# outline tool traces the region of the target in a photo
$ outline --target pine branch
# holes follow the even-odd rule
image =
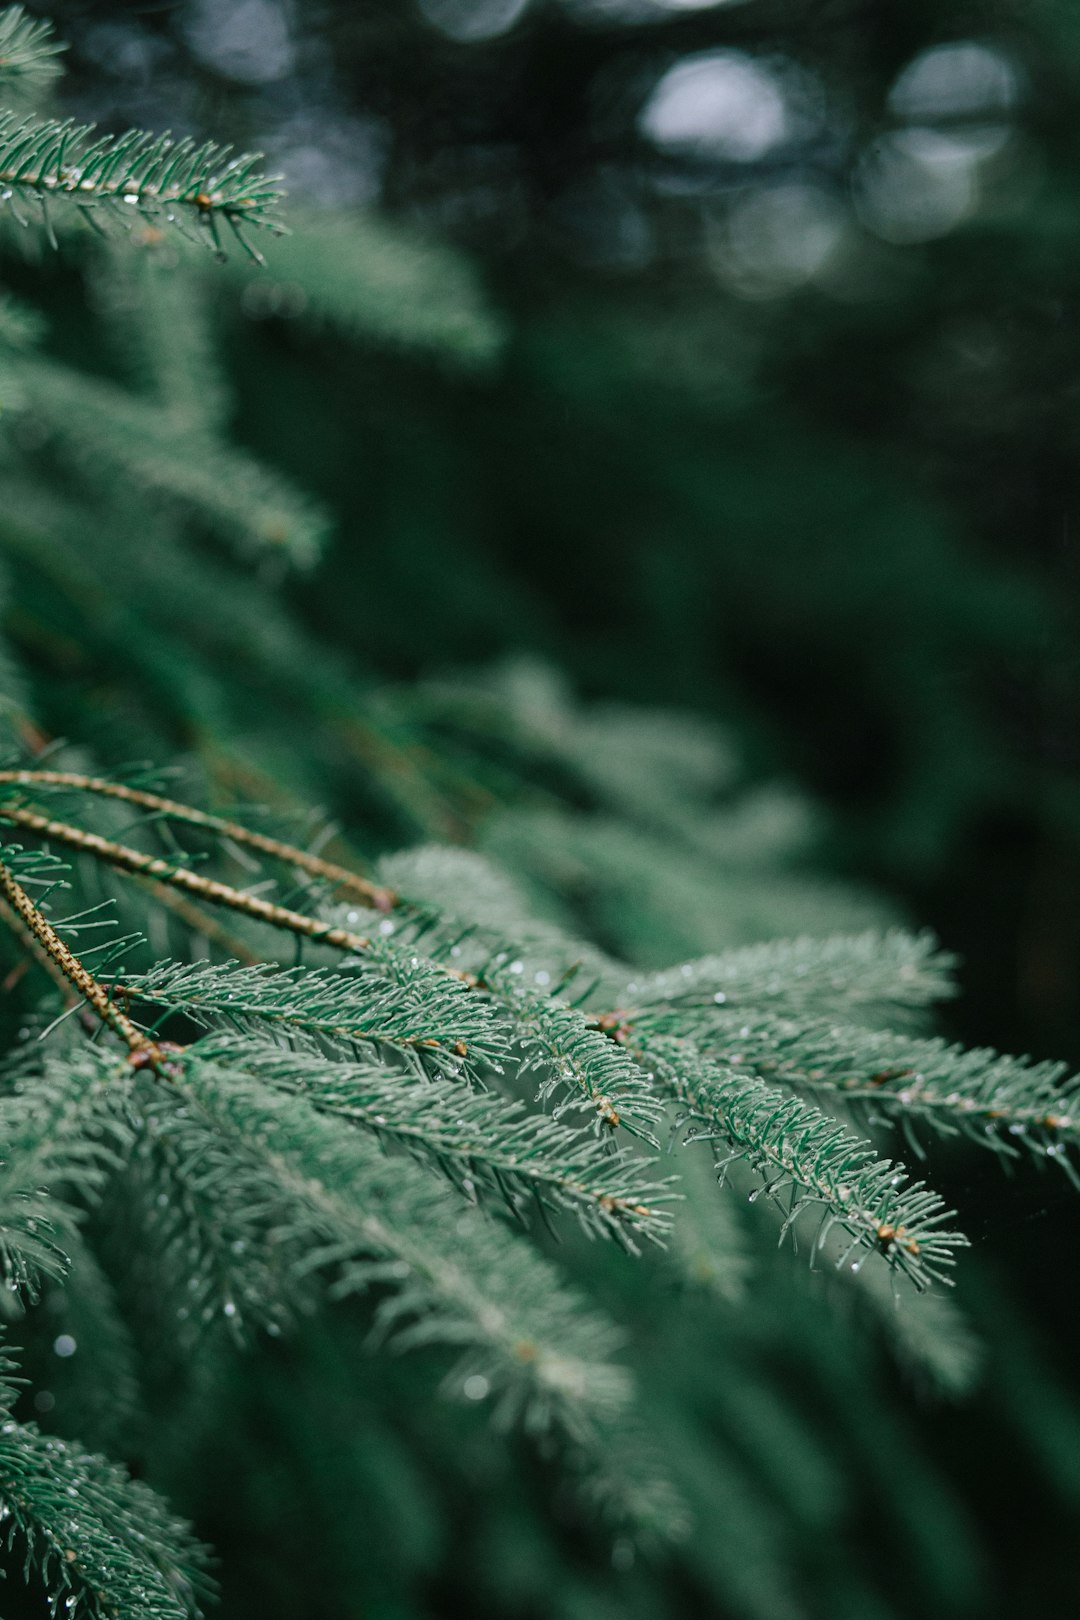
[[[672,1199],[671,1183],[646,1180],[651,1164],[623,1150],[612,1152],[589,1134],[569,1129],[553,1119],[527,1114],[522,1104],[484,1093],[466,1094],[451,1080],[432,1080],[414,1072],[393,1071],[301,1050],[282,1050],[244,1037],[210,1036],[189,1047],[186,1060],[211,1062],[223,1069],[237,1070],[272,1088],[304,1097],[318,1112],[357,1125],[439,1167],[470,1199],[482,1192],[505,1201],[512,1214],[523,1219],[533,1199],[574,1211],[588,1233],[615,1237],[633,1250],[635,1237],[661,1238],[670,1224],[661,1207]]]
[[[81,1211],[96,1201],[131,1139],[131,1129],[121,1112],[127,1093],[118,1074],[116,1059],[84,1044],[68,1057],[45,1058],[40,1070],[15,1078],[16,1092],[0,1098],[0,1139],[5,1145],[0,1171],[0,1271],[8,1287],[35,1294],[42,1275],[60,1279],[68,1268],[67,1238]]]
[[[627,1005],[642,1009],[663,1006],[683,1011],[700,1008],[773,1008],[785,1012],[818,1012],[866,1007],[916,1007],[955,993],[951,973],[955,959],[939,950],[932,933],[891,932],[775,941],[707,957],[637,979],[625,991]]]
[[[187,1524],[173,1517],[159,1497],[108,1460],[71,1441],[43,1436],[34,1424],[19,1424],[9,1417],[0,1423],[0,1540],[9,1552],[19,1547],[23,1553],[24,1579],[34,1568],[48,1589],[52,1614],[83,1615],[90,1620],[190,1620],[201,1613],[201,1603],[212,1595],[206,1550],[195,1541]],[[15,1390],[8,1380],[6,1405],[9,1411]],[[5,1356],[2,1370],[10,1376],[14,1366]]]
[[[743,1158],[765,1179],[760,1191],[775,1200],[789,1194],[789,1206],[781,1238],[805,1210],[817,1206],[823,1213],[817,1247],[834,1224],[844,1228],[851,1240],[839,1261],[845,1265],[856,1249],[881,1253],[921,1289],[934,1280],[948,1281],[948,1270],[955,1262],[954,1250],[968,1241],[942,1224],[948,1215],[940,1196],[910,1179],[903,1167],[876,1157],[871,1147],[813,1106],[698,1054],[689,1042],[662,1035],[647,1038],[637,1034],[641,1057],[653,1070],[658,1088],[672,1096],[689,1128],[687,1140],[711,1140],[727,1146],[727,1161]]]
[[[373,883],[348,869],[327,861],[298,847],[264,835],[238,822],[123,783],[72,772],[24,769],[20,770],[0,770],[0,784],[42,789],[58,788],[111,798],[161,816],[201,828],[322,879],[335,889],[345,889],[378,911],[390,911],[398,899],[392,890]]]
[[[1075,1182],[1080,1176],[1067,1151],[1080,1145],[1080,1077],[1067,1077],[1067,1065],[999,1054],[991,1049],[966,1049],[938,1039],[922,1039],[817,1020],[807,1022],[751,1015],[741,1019],[716,1019],[700,1043],[717,1061],[798,1089],[821,1092],[906,1127],[923,1125],[940,1134],[961,1134],[1006,1156],[1025,1150],[1059,1164]]]
[[[37,355],[8,362],[27,402],[99,477],[103,468],[193,511],[244,555],[267,553],[288,557],[297,567],[311,567],[321,554],[330,525],[326,511],[276,473],[242,451],[198,431],[181,433],[168,409],[105,380]]]
[[[359,963],[348,973],[317,969],[279,969],[268,963],[254,966],[161,963],[143,975],[125,975],[112,991],[166,1009],[183,1011],[203,1023],[244,1020],[248,1025],[264,1024],[405,1051],[417,1051],[439,1071],[457,1076],[474,1073],[478,1066],[498,1066],[510,1060],[510,1036],[484,998],[474,995],[440,968],[410,954],[395,952],[382,941],[373,946],[373,962]]]
[[[141,218],[156,228],[174,227],[222,252],[221,227],[224,223],[251,258],[261,258],[246,236],[249,230],[283,231],[276,212],[282,194],[277,182],[258,173],[259,154],[231,154],[231,148],[131,130],[119,135],[98,135],[93,125],[0,112],[0,198],[23,224],[27,222],[24,210],[34,210],[51,231],[50,210],[56,206],[77,210],[99,230],[112,224],[129,229],[133,218]]]
[[[21,5],[12,5],[0,12],[0,93],[24,99],[32,95],[39,95],[51,85],[63,71],[57,59],[66,47],[55,39],[51,25],[48,21],[31,17]]]
[[[219,1136],[225,1149],[222,1180],[236,1174],[238,1163],[277,1181],[279,1215],[270,1214],[275,1245],[300,1256],[296,1274],[301,1279],[317,1267],[336,1275],[332,1290],[337,1297],[387,1285],[393,1290],[376,1308],[380,1333],[400,1348],[430,1344],[457,1345],[468,1355],[455,1377],[481,1378],[500,1422],[521,1421],[534,1433],[553,1426],[586,1442],[596,1421],[619,1414],[629,1397],[628,1374],[609,1360],[619,1338],[610,1324],[589,1309],[521,1237],[460,1202],[419,1167],[384,1155],[374,1144],[318,1115],[308,1104],[196,1059],[185,1063],[182,1086],[189,1103]]]

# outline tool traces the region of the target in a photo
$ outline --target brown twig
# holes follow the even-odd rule
[[[222,905],[273,926],[348,952],[362,953],[371,947],[369,938],[307,916],[165,860],[48,817],[27,808],[12,805],[0,807],[0,818],[140,877],[157,879],[212,904]]]
[[[68,788],[114,799],[212,832],[303,870],[355,895],[377,910],[390,911],[397,903],[397,897],[392,890],[376,884],[347,869],[304,850],[245,827],[241,824],[151,792],[103,779],[70,772],[26,769],[0,771],[0,783],[32,788],[36,786]]]
[[[19,968],[24,969],[30,965],[31,958],[49,976],[60,991],[67,1006],[74,1007],[79,1000],[67,978],[19,913],[14,909],[6,898],[0,898],[0,917],[28,955],[20,959]],[[5,991],[13,986],[14,981],[11,974],[2,987]]]
[[[108,993],[58,935],[4,863],[0,861],[0,895],[35,942],[60,972],[67,983],[88,1003],[100,1020],[124,1040],[134,1061],[157,1067],[162,1057],[155,1043],[134,1024],[111,999]]]

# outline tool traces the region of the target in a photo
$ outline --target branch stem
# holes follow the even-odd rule
[[[267,924],[348,952],[363,953],[371,947],[369,938],[307,916],[165,860],[48,817],[24,807],[0,806],[0,818],[30,831],[140,877],[159,880],[213,904],[224,906]]]
[[[70,772],[26,769],[0,771],[0,785],[35,786],[66,788],[110,798],[211,831],[234,842],[296,867],[356,896],[379,911],[390,911],[397,903],[398,898],[391,889],[373,883],[350,870],[301,849],[248,828],[231,820],[156,794],[104,779]]]
[[[0,894],[20,923],[63,976],[64,980],[76,990],[104,1023],[122,1038],[133,1055],[144,1056],[152,1061],[158,1052],[155,1043],[136,1026],[111,999],[108,993],[63,941],[4,863],[0,861]]]

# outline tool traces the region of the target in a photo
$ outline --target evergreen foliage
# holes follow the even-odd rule
[[[41,1586],[53,1613],[166,1617],[197,1614],[210,1594],[209,1556],[164,1501],[171,1493],[228,1543],[229,1497],[208,1508],[197,1482],[228,1477],[268,1414],[298,1430],[272,1488],[306,1492],[303,1536],[317,1541],[327,1612],[375,1612],[386,1565],[351,1551],[358,1524],[394,1478],[405,1508],[386,1557],[410,1573],[436,1569],[443,1502],[485,1480],[514,1542],[541,1498],[545,1558],[564,1525],[614,1563],[631,1616],[713,1610],[760,1620],[891,1613],[872,1555],[835,1569],[809,1548],[858,1524],[853,1478],[910,1550],[916,1588],[942,1614],[979,1602],[979,1553],[961,1507],[900,1425],[878,1350],[939,1395],[963,1395],[980,1371],[975,1334],[944,1288],[965,1242],[943,1197],[846,1121],[954,1131],[1073,1165],[1075,1088],[1059,1067],[961,1050],[912,1028],[951,987],[951,961],[928,935],[897,927],[885,903],[813,875],[802,811],[779,795],[744,793],[727,739],[693,719],[583,705],[531,664],[411,691],[372,692],[310,638],[277,587],[289,569],[317,564],[329,522],[307,495],[225,439],[228,397],[215,364],[211,283],[181,245],[162,258],[161,226],[275,230],[277,192],[248,159],[136,133],[106,138],[44,116],[0,122],[0,167],[16,217],[47,222],[65,206],[104,226],[134,218],[130,239],[72,247],[122,348],[122,377],[95,376],[43,351],[34,313],[2,306],[11,483],[0,539],[13,579],[0,794],[0,884],[19,1025],[0,1083],[0,1296],[36,1381],[25,1393],[5,1362],[0,1508],[11,1572]],[[472,367],[492,359],[500,330],[460,260],[384,228],[345,220],[306,256],[300,230],[257,298],[297,283],[312,321]],[[55,46],[17,7],[0,17],[2,73],[48,88]],[[614,1612],[587,1559],[557,1556],[553,1610],[588,1617]],[[321,797],[362,807],[351,825],[378,847],[421,842],[365,871],[335,825],[314,825],[305,808]],[[492,1543],[471,1551],[486,1610],[515,1608],[512,1573]],[[113,718],[95,725],[65,661],[111,687]],[[287,1613],[247,1567],[239,1601]],[[309,1422],[314,1386],[340,1403],[342,1422]],[[129,765],[142,745],[177,773]],[[236,1487],[243,1503],[265,1487],[256,1467]],[[80,745],[49,742],[60,710]]]

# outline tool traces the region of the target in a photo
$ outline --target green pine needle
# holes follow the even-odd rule
[[[941,1135],[960,1134],[1003,1155],[1014,1157],[1025,1151],[1060,1166],[1076,1182],[1080,1174],[1068,1152],[1080,1146],[1080,1077],[1069,1076],[1066,1064],[1000,1054],[992,1049],[966,1049],[939,1039],[923,1039],[820,1020],[792,1020],[759,1015],[715,1019],[708,1033],[698,1036],[701,1046],[719,1061],[795,1088],[835,1096],[872,1117],[901,1124],[921,1152],[912,1130],[922,1126]]]
[[[940,1196],[918,1182],[911,1182],[902,1166],[876,1157],[871,1147],[820,1110],[755,1077],[702,1057],[691,1044],[665,1035],[642,1040],[642,1056],[653,1066],[657,1083],[679,1106],[691,1140],[710,1140],[727,1149],[727,1160],[746,1159],[764,1179],[760,1191],[775,1200],[788,1195],[790,1208],[781,1235],[791,1229],[804,1211],[816,1207],[823,1213],[818,1249],[830,1227],[839,1224],[851,1238],[838,1263],[848,1264],[856,1250],[881,1253],[920,1288],[948,1279],[957,1248],[966,1246],[967,1239],[943,1224],[949,1215]]]
[[[51,233],[52,209],[75,209],[99,230],[114,225],[128,229],[137,219],[153,230],[172,229],[204,241],[221,255],[223,224],[252,258],[262,258],[249,240],[251,230],[283,231],[276,212],[282,193],[276,181],[260,174],[260,154],[234,154],[231,148],[134,130],[117,135],[98,135],[94,126],[9,112],[0,113],[0,199],[22,224],[36,215]]]
[[[189,1620],[202,1612],[202,1603],[214,1590],[207,1574],[208,1557],[185,1524],[172,1516],[154,1493],[111,1462],[74,1442],[42,1435],[34,1424],[19,1424],[9,1418],[0,1424],[0,1544],[23,1552],[26,1575],[33,1565],[48,1589],[53,1612],[81,1620]]]
[[[552,1118],[527,1113],[523,1105],[490,1093],[465,1091],[452,1080],[426,1078],[420,1070],[388,1070],[319,1053],[274,1048],[244,1035],[206,1037],[189,1050],[190,1060],[204,1060],[241,1071],[277,1089],[304,1097],[318,1113],[352,1123],[438,1167],[473,1200],[483,1191],[505,1203],[517,1218],[526,1216],[533,1198],[573,1211],[590,1234],[614,1236],[633,1249],[635,1235],[659,1240],[671,1224],[662,1207],[674,1198],[670,1183],[647,1179],[651,1163],[625,1149],[611,1150],[588,1130],[574,1130]]]

